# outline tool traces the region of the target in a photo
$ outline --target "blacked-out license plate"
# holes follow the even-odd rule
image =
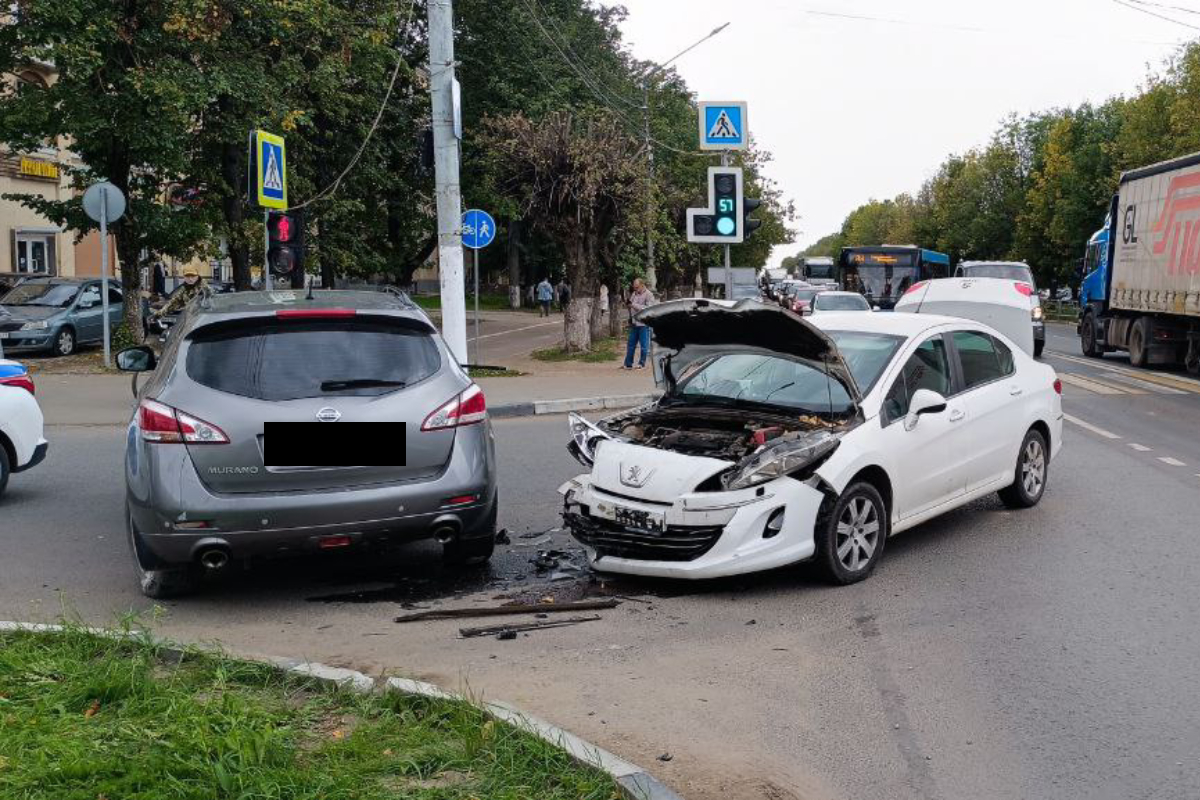
[[[632,528],[648,531],[659,532],[664,531],[665,521],[663,515],[654,512],[618,506],[614,506],[614,520],[617,524]]]

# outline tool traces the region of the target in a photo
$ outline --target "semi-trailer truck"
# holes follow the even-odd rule
[[[1184,364],[1191,373],[1200,373],[1200,153],[1123,173],[1103,227],[1089,238],[1084,259],[1078,331],[1084,355],[1097,358],[1110,351],[1128,351],[1133,366]]]

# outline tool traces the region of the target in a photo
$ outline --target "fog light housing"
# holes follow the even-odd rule
[[[785,507],[780,507],[773,512],[768,519],[764,528],[763,535],[763,539],[770,539],[781,533],[785,515]]]

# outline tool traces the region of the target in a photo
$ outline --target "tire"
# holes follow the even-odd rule
[[[869,482],[859,481],[848,486],[826,514],[819,519],[817,532],[817,560],[829,580],[836,585],[848,585],[865,579],[873,572],[882,555],[890,528],[890,518],[886,504],[877,489]]]
[[[498,498],[494,502],[491,510],[480,525],[463,538],[459,538],[443,546],[443,563],[448,566],[455,567],[477,566],[487,563],[493,555],[495,546],[495,529],[497,520]]]
[[[1132,366],[1140,368],[1145,367],[1148,362],[1150,331],[1149,319],[1142,317],[1135,321],[1130,332],[1129,345],[1130,362]]]
[[[1045,344],[1045,339],[1041,340],[1035,340],[1034,345],[1034,358],[1041,358],[1044,350]]]
[[[147,597],[153,599],[166,599],[183,596],[194,593],[200,584],[201,573],[199,567],[193,564],[169,566],[165,565],[146,546],[127,506],[126,521],[130,550],[141,591]]]
[[[1083,319],[1081,333],[1081,349],[1084,356],[1094,358],[1100,358],[1103,354],[1096,341],[1096,326],[1094,318],[1092,314],[1088,312]]]
[[[1030,428],[1023,439],[1017,461],[1013,484],[999,491],[999,496],[1004,505],[1010,508],[1030,508],[1038,504],[1044,493],[1048,477],[1049,452],[1045,439],[1039,431]]]
[[[0,497],[2,497],[6,489],[11,471],[11,466],[9,462],[9,457],[7,451],[3,445],[0,445]]]
[[[77,345],[77,340],[75,330],[68,326],[64,326],[59,330],[51,347],[52,354],[56,356],[67,356],[71,355],[75,352]]]

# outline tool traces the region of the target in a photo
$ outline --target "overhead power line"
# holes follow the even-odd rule
[[[1137,5],[1157,8],[1196,15],[1200,15],[1200,9],[1186,7],[1155,2],[1148,0],[1129,0]]]
[[[1173,23],[1196,31],[1200,31],[1200,26],[1185,22],[1157,12],[1145,7],[1148,3],[1125,2],[1127,0],[1113,0],[1116,4],[1162,20],[1168,21]]]

